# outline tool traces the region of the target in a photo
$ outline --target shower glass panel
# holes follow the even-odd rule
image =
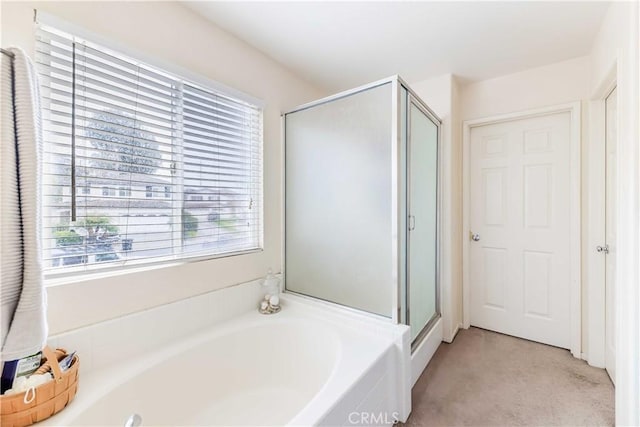
[[[407,153],[408,161],[407,179],[408,197],[408,217],[407,236],[408,248],[407,279],[408,319],[413,341],[437,315],[437,227],[438,125],[429,119],[425,111],[410,97]]]
[[[395,258],[397,227],[397,213],[393,207],[392,192],[397,182],[392,160],[392,86],[391,81],[286,114],[285,137],[286,190],[285,205],[285,278],[287,290],[392,318],[395,303],[393,295],[397,288],[397,262]]]
[[[392,321],[409,325],[414,350],[428,336],[437,341],[441,338],[428,334],[439,318],[438,247],[439,216],[438,211],[438,151],[440,120],[400,77],[396,76],[304,105],[284,115],[285,141],[285,229],[284,278],[286,291],[324,300],[387,317]]]

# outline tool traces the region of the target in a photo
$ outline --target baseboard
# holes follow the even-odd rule
[[[452,343],[457,335],[459,331],[462,327],[462,323],[461,325],[460,323],[456,325],[456,327],[450,336],[448,340],[443,340],[446,341],[448,343]]]
[[[411,358],[411,386],[413,387],[433,356],[443,339],[443,332],[442,319],[440,318],[418,346],[412,353]]]

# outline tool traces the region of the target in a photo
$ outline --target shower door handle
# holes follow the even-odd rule
[[[415,230],[415,216],[411,215],[409,215],[408,218],[408,230],[411,231]]]

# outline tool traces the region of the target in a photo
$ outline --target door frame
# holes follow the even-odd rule
[[[581,296],[581,156],[580,144],[581,137],[581,102],[570,103],[523,111],[464,121],[463,126],[463,180],[462,184],[463,190],[462,207],[463,219],[462,242],[463,270],[462,274],[463,310],[463,328],[470,328],[470,299],[469,255],[470,247],[469,240],[470,220],[469,216],[470,202],[470,138],[472,128],[511,121],[532,118],[547,115],[566,112],[570,113],[570,218],[571,223],[570,230],[570,321],[571,341],[570,350],[574,357],[581,358],[582,311]]]
[[[615,62],[591,97],[589,104],[588,177],[587,185],[588,190],[587,223],[587,243],[585,256],[587,277],[585,279],[587,317],[586,322],[588,339],[584,351],[584,359],[592,366],[605,369],[606,335],[606,278],[605,257],[595,251],[596,246],[605,244],[606,212],[605,204],[606,200],[606,126],[606,98],[617,85],[617,66]]]

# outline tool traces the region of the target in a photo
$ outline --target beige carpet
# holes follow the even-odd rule
[[[453,343],[441,345],[427,368],[413,388],[412,399],[413,411],[405,425],[414,426],[597,426],[614,424],[614,388],[605,370],[589,367],[586,362],[573,358],[569,351],[476,328],[459,331]]]

